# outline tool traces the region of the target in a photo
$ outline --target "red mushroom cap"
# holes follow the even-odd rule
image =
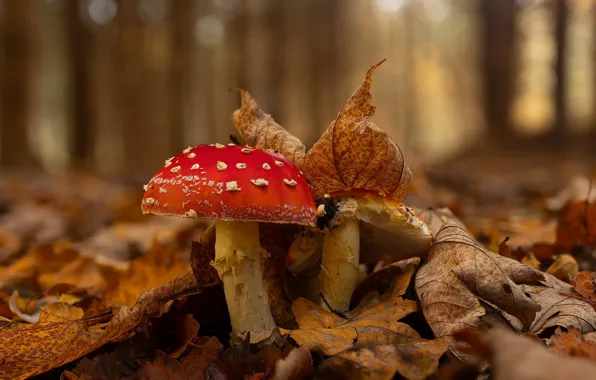
[[[282,155],[268,151],[242,146],[215,144],[217,145],[200,145],[194,148],[188,148],[181,153],[167,160],[165,166],[159,170],[146,186],[142,204],[143,214],[172,215],[193,218],[208,218],[232,221],[255,221],[309,225],[314,225],[317,217],[315,201],[310,187],[298,169]]]

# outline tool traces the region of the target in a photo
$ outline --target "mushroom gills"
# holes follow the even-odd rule
[[[424,257],[432,244],[432,235],[427,225],[415,215],[413,211],[401,203],[387,198],[371,196],[354,199],[345,199],[340,203],[338,216],[335,221],[341,224],[344,220],[355,219],[360,220],[361,263],[376,263],[380,261],[392,262],[413,257]]]
[[[257,343],[268,338],[272,333],[276,326],[268,304],[268,299],[263,282],[263,273],[261,265],[261,257],[265,252],[260,244],[258,222],[225,221],[217,219],[216,224],[215,259],[211,265],[217,270],[223,286],[232,326],[232,339],[238,338],[243,339],[250,331],[250,343]]]

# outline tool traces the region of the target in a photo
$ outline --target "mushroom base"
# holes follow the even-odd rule
[[[334,229],[326,232],[324,237],[321,269],[320,276],[321,290],[325,299],[334,310],[341,311],[348,311],[352,295],[358,281],[359,267],[360,236],[359,231],[359,221],[356,219],[347,219]],[[321,306],[327,309],[327,307],[321,298]]]
[[[263,283],[263,275],[261,265],[261,257],[264,252],[260,244],[258,222],[229,222],[217,220],[216,225],[215,260],[211,265],[217,270],[222,281],[232,326],[232,339],[243,338],[250,332],[250,343],[257,343],[270,337],[276,326],[268,304],[268,298]]]

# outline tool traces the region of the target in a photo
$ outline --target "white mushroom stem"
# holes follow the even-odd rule
[[[326,232],[324,237],[321,270],[320,274],[321,290],[325,299],[334,310],[341,311],[346,311],[349,309],[350,301],[358,280],[359,270],[359,258],[360,246],[359,221],[356,219],[349,218],[345,220],[334,229]],[[327,308],[323,299],[321,299],[321,306]]]
[[[250,343],[257,343],[270,337],[276,326],[269,307],[267,295],[263,283],[263,274],[261,266],[261,257],[264,252],[260,244],[258,222],[229,222],[217,220],[216,225],[215,260],[211,265],[217,270],[222,281],[232,326],[232,339],[239,338],[245,338],[246,333],[250,332]]]

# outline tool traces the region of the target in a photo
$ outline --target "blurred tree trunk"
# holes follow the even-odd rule
[[[309,127],[315,132],[316,140],[322,131],[326,129],[333,120],[343,105],[343,101],[336,102],[336,90],[339,85],[338,67],[339,63],[338,34],[338,25],[339,13],[342,9],[341,3],[336,1],[315,1],[307,2],[311,4],[310,11],[308,32],[313,45],[311,46],[309,76],[311,81],[310,108],[314,114],[314,125]]]
[[[191,114],[189,107],[197,106],[192,104],[194,84],[189,77],[193,70],[196,42],[194,31],[197,15],[197,1],[173,1],[170,3],[169,26],[172,34],[171,49],[171,67],[170,86],[171,118],[170,125],[172,144],[173,148],[179,150],[184,149],[185,139],[185,131],[192,122],[188,119]]]
[[[167,37],[159,34],[162,30],[162,25],[151,25],[150,28],[160,28],[149,31],[140,16],[139,11],[140,0],[119,0],[118,5],[119,11],[115,19],[119,34],[112,59],[116,62],[112,88],[118,122],[123,135],[125,160],[121,167],[122,172],[131,179],[142,180],[154,172],[173,151],[170,145],[169,129],[166,124],[170,115],[168,111],[164,67],[168,67],[166,54],[169,49]]]
[[[0,56],[3,60],[0,67],[0,161],[3,165],[14,166],[32,166],[38,163],[30,148],[28,137],[32,112],[36,57],[38,50],[38,0],[3,1],[2,19],[0,23],[0,41],[2,52]]]
[[[510,110],[514,98],[517,63],[516,28],[515,24],[517,7],[516,0],[479,0],[481,35],[480,61],[482,66],[481,70],[484,84],[484,111],[487,124],[489,142],[507,142],[514,136]]]
[[[91,37],[91,31],[84,23],[79,10],[80,1],[76,0],[66,1],[67,7],[65,21],[67,25],[68,47],[71,64],[70,81],[71,85],[69,106],[72,113],[72,131],[69,150],[76,167],[81,166],[85,167],[92,163],[93,145],[92,123],[94,119],[92,114],[93,110],[90,94],[89,69],[89,54],[90,46],[94,41]]]
[[[556,47],[555,68],[556,83],[554,89],[555,120],[554,131],[554,139],[559,145],[565,137],[566,133],[568,118],[567,95],[567,33],[569,14],[567,0],[555,0],[553,7],[553,18],[555,30],[555,41]]]

